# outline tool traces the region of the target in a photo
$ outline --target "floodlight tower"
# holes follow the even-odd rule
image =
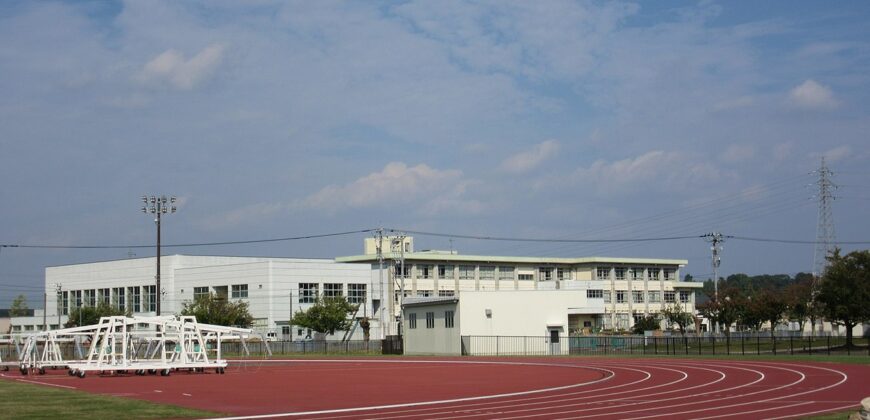
[[[156,254],[156,273],[155,277],[156,283],[156,315],[160,317],[161,311],[161,273],[160,269],[161,263],[161,215],[174,213],[178,210],[175,205],[176,197],[167,198],[165,195],[161,196],[149,196],[143,195],[141,198],[143,202],[142,212],[154,214],[157,231]]]

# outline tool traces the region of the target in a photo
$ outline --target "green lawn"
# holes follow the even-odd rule
[[[19,419],[121,419],[190,418],[217,417],[222,414],[125,398],[98,395],[85,392],[24,383],[10,380],[0,380],[0,417]]]

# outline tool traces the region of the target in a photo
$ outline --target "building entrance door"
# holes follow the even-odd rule
[[[561,329],[555,328],[549,328],[549,335],[550,355],[557,355],[561,354],[560,333]]]

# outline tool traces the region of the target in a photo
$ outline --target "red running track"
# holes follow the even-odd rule
[[[861,399],[870,396],[870,365],[793,362],[765,362],[722,360],[563,358],[486,359],[482,358],[426,359],[371,359],[351,360],[259,360],[232,364],[225,375],[175,372],[170,376],[89,376],[83,379],[67,376],[65,371],[50,371],[48,375],[22,377],[18,373],[4,374],[4,378],[217,411],[241,418],[309,418],[454,419],[585,418],[608,419],[682,418],[689,419],[725,418],[732,419],[793,418],[824,412],[857,408]]]

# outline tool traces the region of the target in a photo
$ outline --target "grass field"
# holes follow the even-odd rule
[[[168,405],[164,405],[132,399],[103,396],[85,392],[24,383],[10,380],[0,380],[0,417],[15,419],[78,419],[82,418],[97,419],[131,419],[194,418],[215,417],[222,414]]]

